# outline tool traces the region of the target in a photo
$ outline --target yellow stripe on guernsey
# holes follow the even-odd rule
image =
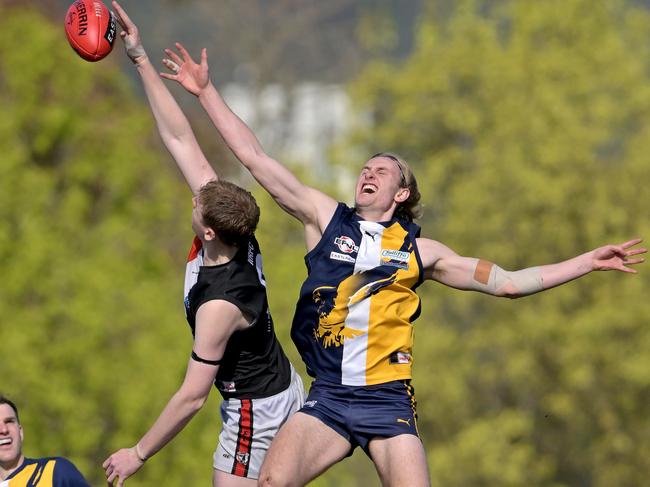
[[[400,253],[408,234],[398,222],[387,228],[375,222],[360,221],[362,239],[360,243],[353,275],[357,275],[382,265],[387,261],[398,262],[394,274],[381,282],[373,282],[366,285],[366,292],[360,289],[361,296],[349,296],[349,309],[345,322],[346,337],[343,342],[342,383],[346,385],[369,385],[411,378],[411,356],[413,340],[413,327],[409,320],[419,307],[419,298],[412,289],[419,279],[420,269],[413,249]],[[379,292],[369,292],[373,288],[380,288]],[[402,358],[391,362],[391,356]]]
[[[55,460],[49,460],[45,466],[38,473],[36,471],[35,482],[31,484],[28,483],[34,474],[36,469],[43,465],[38,463],[29,464],[13,478],[9,480],[9,487],[25,487],[28,485],[36,487],[53,487],[53,479]]]

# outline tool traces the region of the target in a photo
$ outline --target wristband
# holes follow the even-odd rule
[[[145,463],[147,459],[147,457],[141,454],[139,446],[139,443],[136,443],[135,447],[134,445],[134,450],[137,457],[142,463]]]

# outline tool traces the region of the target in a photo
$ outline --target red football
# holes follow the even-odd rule
[[[102,59],[111,52],[116,33],[116,22],[114,16],[100,0],[75,0],[68,10],[65,19],[65,32],[71,47],[84,59],[90,61],[97,61]]]

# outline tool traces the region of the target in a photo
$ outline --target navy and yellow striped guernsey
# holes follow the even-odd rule
[[[308,276],[302,286],[292,327],[291,335],[311,375],[330,382],[354,386],[370,385],[411,378],[413,334],[413,321],[420,315],[420,300],[414,290],[423,282],[422,264],[415,243],[421,229],[417,224],[403,220],[393,219],[387,222],[363,221],[353,209],[340,202],[319,243],[305,258]]]
[[[0,480],[0,487],[89,487],[89,485],[82,475],[70,461],[62,457],[37,458],[35,459],[25,458],[21,466],[8,477],[4,482]]]

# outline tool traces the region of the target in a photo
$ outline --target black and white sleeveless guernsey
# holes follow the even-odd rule
[[[253,236],[246,246],[242,246],[228,263],[204,267],[202,243],[196,236],[187,260],[185,285],[185,307],[187,320],[194,336],[196,313],[201,305],[212,300],[225,300],[237,306],[251,321],[250,327],[233,333],[228,342],[215,379],[215,385],[224,398],[251,399],[267,397],[281,392],[289,386],[291,377],[290,363],[275,335],[273,321],[269,310],[259,245]],[[211,360],[220,357],[202,357]]]

